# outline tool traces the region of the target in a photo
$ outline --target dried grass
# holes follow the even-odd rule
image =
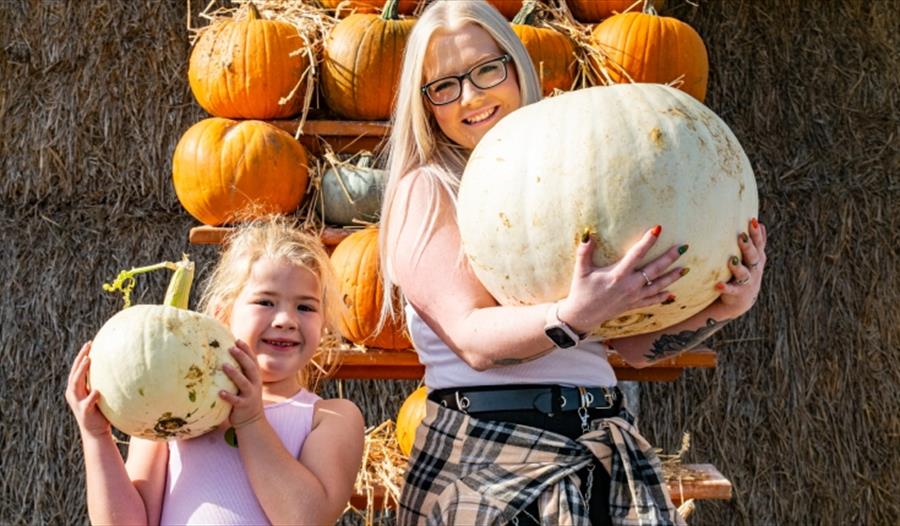
[[[900,12],[890,0],[862,2],[808,2],[796,0],[670,2],[662,14],[678,16],[698,30],[709,49],[711,70],[707,104],[728,123],[748,153],[759,183],[762,221],[770,228],[769,267],[758,306],[720,332],[711,346],[720,351],[718,369],[689,371],[677,382],[641,386],[641,429],[652,443],[667,451],[677,450],[686,431],[693,439],[685,463],[711,462],[735,484],[732,502],[698,502],[691,524],[891,524],[900,513],[900,418],[900,265],[900,129],[900,32]],[[170,184],[170,157],[182,132],[206,116],[194,102],[187,83],[188,40],[185,20],[197,20],[203,5],[171,7],[164,3],[99,0],[92,2],[5,2],[0,9],[0,241],[3,258],[0,280],[6,287],[0,306],[0,423],[0,524],[86,522],[80,445],[62,395],[70,362],[79,347],[118,307],[118,299],[99,290],[119,269],[189,253],[197,263],[199,281],[215,256],[215,247],[187,245],[187,231],[197,224],[182,211]],[[325,381],[323,395],[342,393],[359,404],[369,423],[391,420],[415,381]],[[165,276],[143,283],[135,300],[155,301],[165,288]]]

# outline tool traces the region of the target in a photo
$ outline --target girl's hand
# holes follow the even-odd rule
[[[111,427],[109,422],[99,410],[98,404],[100,393],[89,389],[87,383],[87,377],[90,365],[90,359],[89,354],[91,346],[91,341],[84,344],[76,356],[69,373],[65,395],[66,400],[76,419],[82,435],[103,436],[111,433]]]
[[[236,395],[223,390],[219,392],[220,397],[232,405],[230,420],[232,427],[238,429],[263,417],[262,388],[261,378],[255,356],[245,342],[237,340],[235,346],[228,350],[240,365],[240,369],[236,368],[229,364],[223,364],[223,370],[235,384],[239,390]]]
[[[721,293],[719,301],[733,313],[733,317],[737,317],[749,310],[757,299],[761,285],[764,268],[767,260],[765,250],[767,239],[766,227],[754,218],[749,222],[749,234],[741,233],[738,237],[738,243],[742,253],[740,260],[736,255],[729,259],[728,265],[733,277],[728,283],[716,283],[715,287]]]
[[[657,226],[647,232],[618,262],[606,267],[594,267],[592,259],[595,243],[591,236],[586,235],[577,249],[575,267],[569,295],[559,303],[558,316],[575,330],[582,333],[618,317],[626,311],[676,299],[665,289],[688,272],[679,266],[667,272],[664,271],[688,249],[687,245],[673,246],[662,255],[640,268],[638,264],[657,241],[662,227]]]

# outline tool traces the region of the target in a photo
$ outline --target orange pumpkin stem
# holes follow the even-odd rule
[[[260,13],[255,5],[251,2],[247,2],[247,6],[248,12],[247,19],[252,21],[253,20],[258,20],[262,18]]]
[[[515,16],[512,21],[513,24],[526,25],[534,26],[536,21],[536,9],[537,5],[536,0],[527,0],[523,3],[522,7]]]
[[[385,20],[398,20],[398,0],[388,0],[385,4],[383,9],[381,18]]]

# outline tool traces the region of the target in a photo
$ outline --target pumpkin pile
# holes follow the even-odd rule
[[[377,225],[386,173],[375,166],[382,152],[362,152],[349,134],[333,147],[321,136],[301,135],[306,119],[328,122],[330,129],[349,129],[363,121],[385,121],[390,118],[405,46],[425,0],[322,0],[289,3],[273,0],[236,0],[239,9],[213,11],[210,24],[199,32],[190,55],[188,81],[198,104],[211,115],[186,131],[174,151],[172,174],[176,195],[187,212],[205,225],[226,225],[272,213],[306,213],[307,224],[328,225],[339,241],[331,256],[342,283],[342,298],[347,308],[341,334],[353,345],[384,349],[406,349],[412,346],[401,324],[378,319],[383,299],[378,264]],[[546,97],[594,86],[639,83],[670,84],[702,102],[707,90],[708,60],[702,38],[684,22],[657,14],[665,0],[487,0],[508,20],[533,61]],[[618,126],[610,136],[624,144],[636,141],[620,131],[636,127],[622,116],[662,111],[641,97],[663,92],[644,88],[624,91],[616,100],[623,110],[605,120],[562,122],[559,115],[532,118],[562,123],[558,126],[524,124],[514,142],[520,152],[548,152],[540,131],[557,138],[573,136],[575,130],[592,133]],[[501,303],[523,303],[557,297],[566,284],[558,275],[541,276],[539,285],[519,282],[527,272],[499,262],[501,278],[478,274]],[[624,154],[636,159],[653,145],[653,136],[684,157],[698,142],[683,142],[672,118],[658,123],[659,137],[646,133]],[[465,231],[464,241],[476,268],[491,267],[490,257],[516,259],[514,246],[499,250]],[[610,323],[617,328],[597,328],[598,333],[651,330],[646,320],[664,324],[669,314],[642,311]],[[523,171],[559,173],[558,165],[576,161],[589,164],[584,153],[553,149],[542,164],[515,163]],[[578,226],[563,212],[554,225],[541,223],[540,231],[589,227],[602,234],[601,210]],[[483,214],[495,213],[465,200],[461,218],[487,238]],[[718,144],[736,159],[744,155],[726,127],[715,125],[716,138],[731,136],[724,142],[703,136],[709,145]],[[717,119],[665,91],[680,111],[706,126]],[[685,303],[665,309],[683,315],[696,311],[709,297],[695,298],[677,289],[676,296]],[[609,257],[633,234],[625,227],[619,234],[607,234]],[[678,282],[686,289],[703,288],[699,271]],[[520,190],[494,187],[483,194],[514,199]],[[666,216],[666,235],[677,236],[696,227],[679,227]],[[755,194],[750,175],[742,171],[747,195]],[[473,157],[472,172],[492,170]],[[568,261],[554,261],[540,268],[570,267]],[[679,189],[688,183],[667,181],[658,185]],[[721,198],[711,185],[706,198]],[[724,161],[720,150],[710,166]],[[718,267],[703,279],[723,274]],[[318,17],[313,29],[303,21]],[[531,264],[529,257],[517,257],[524,264]],[[595,152],[611,151],[606,144]]]

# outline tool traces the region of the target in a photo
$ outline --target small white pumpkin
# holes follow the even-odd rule
[[[322,195],[323,217],[326,223],[339,226],[347,226],[358,225],[362,222],[369,223],[378,223],[387,171],[372,167],[372,155],[362,155],[355,165],[335,161],[322,177]]]
[[[592,330],[593,334],[606,338],[652,332],[680,322],[703,309],[719,296],[713,284],[730,279],[727,259],[740,254],[736,237],[758,213],[757,187],[749,161],[734,135],[719,117],[695,99],[678,90],[659,84],[625,84],[578,90],[523,107],[496,124],[476,146],[465,169],[458,196],[458,219],[464,250],[477,277],[500,304],[517,305],[556,301],[568,293],[576,248],[582,233],[588,228],[596,238],[595,265],[606,266],[618,260],[648,230],[659,223],[663,234],[638,268],[675,244],[689,243],[690,249],[674,264],[691,268],[689,273],[667,289],[677,297],[674,303],[633,310]]]
[[[156,440],[190,438],[213,430],[230,415],[231,405],[218,397],[220,389],[236,394],[237,388],[222,370],[223,362],[239,367],[228,351],[236,343],[229,330],[212,316],[169,305],[135,305],[118,312],[103,325],[93,340],[90,353],[91,363],[88,381],[91,389],[100,392],[99,408],[112,425],[127,435]],[[182,288],[181,300],[172,300],[173,294],[167,294],[167,302],[185,305],[194,267],[190,264],[187,289]],[[176,282],[185,278],[176,273],[169,290],[180,286]]]

